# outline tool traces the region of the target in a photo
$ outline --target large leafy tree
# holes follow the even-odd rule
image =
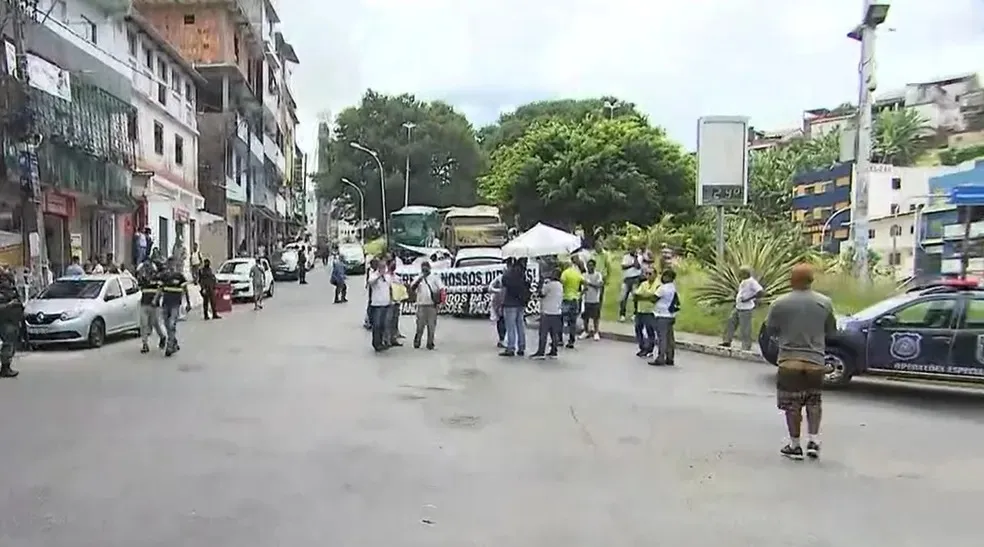
[[[500,147],[510,145],[520,139],[530,127],[539,122],[550,120],[566,122],[580,122],[590,118],[616,118],[620,117],[643,118],[636,108],[634,103],[624,101],[612,96],[590,99],[565,99],[533,102],[520,106],[514,111],[502,114],[496,123],[482,128],[478,136],[483,149],[490,153]]]
[[[479,180],[482,197],[518,215],[522,225],[543,221],[562,227],[581,226],[586,233],[595,233],[595,229],[630,223],[641,225],[650,225],[669,212],[685,220],[694,212],[694,161],[679,145],[669,140],[662,129],[651,127],[641,118],[624,117],[611,119],[592,117],[576,122],[548,119],[532,125],[512,144],[501,146],[492,154],[490,171]]]
[[[347,195],[347,203],[358,204],[357,191],[340,181],[344,177],[362,186],[367,219],[381,220],[384,213],[380,188],[380,175],[378,165],[370,155],[351,146],[350,142],[356,142],[377,152],[385,171],[386,213],[403,207],[407,156],[410,160],[409,181],[409,204],[438,206],[471,205],[477,201],[476,178],[485,168],[484,155],[477,142],[474,129],[465,117],[443,101],[423,102],[408,94],[390,96],[367,90],[358,106],[346,109],[339,113],[332,128],[323,125],[317,180],[319,196],[329,200]],[[415,124],[409,139],[404,125],[407,121]]]
[[[750,159],[749,182],[749,203],[748,212],[770,222],[777,222],[789,219],[792,202],[792,182],[795,174],[833,167],[838,162],[840,151],[839,133],[833,132],[811,139],[799,138],[775,147],[753,152]]]

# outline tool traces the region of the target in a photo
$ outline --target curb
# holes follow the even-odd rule
[[[676,345],[678,349],[694,352],[750,362],[768,363],[758,352],[749,351],[733,348],[688,341],[678,339]],[[603,339],[621,342],[635,343],[635,337],[632,335],[601,331],[600,335]]]

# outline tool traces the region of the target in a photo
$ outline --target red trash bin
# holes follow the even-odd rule
[[[227,313],[231,312],[233,308],[232,295],[232,285],[229,283],[218,283],[215,288],[215,301],[216,313]]]

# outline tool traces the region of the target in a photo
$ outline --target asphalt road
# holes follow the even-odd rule
[[[375,356],[361,327],[362,296],[355,286],[350,304],[332,305],[326,273],[318,269],[307,287],[279,284],[277,295],[261,313],[242,308],[219,322],[183,322],[182,351],[170,359],[139,355],[136,340],[122,341],[95,351],[44,351],[22,358],[20,379],[0,381],[0,547],[56,547],[519,546],[876,546],[980,546],[979,516],[984,497],[984,394],[904,385],[858,383],[850,392],[827,394],[823,460],[793,463],[777,456],[784,432],[774,404],[768,368],[693,354],[680,354],[676,369],[652,369],[632,356],[632,347],[614,342],[583,343],[554,362],[503,360],[495,355],[491,325],[487,321],[441,320],[437,352],[400,348]]]

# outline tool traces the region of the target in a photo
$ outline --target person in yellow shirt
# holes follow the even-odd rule
[[[645,279],[635,288],[634,295],[636,304],[635,317],[635,336],[639,349],[637,357],[651,358],[656,342],[654,309],[657,299],[656,292],[660,285],[655,269],[649,268],[644,271]]]
[[[583,285],[583,276],[581,272],[580,263],[578,257],[572,257],[572,261],[562,272],[560,276],[560,282],[563,288],[562,315],[564,330],[567,334],[568,341],[565,347],[569,349],[574,348],[577,334],[577,319],[581,311],[581,297]]]

